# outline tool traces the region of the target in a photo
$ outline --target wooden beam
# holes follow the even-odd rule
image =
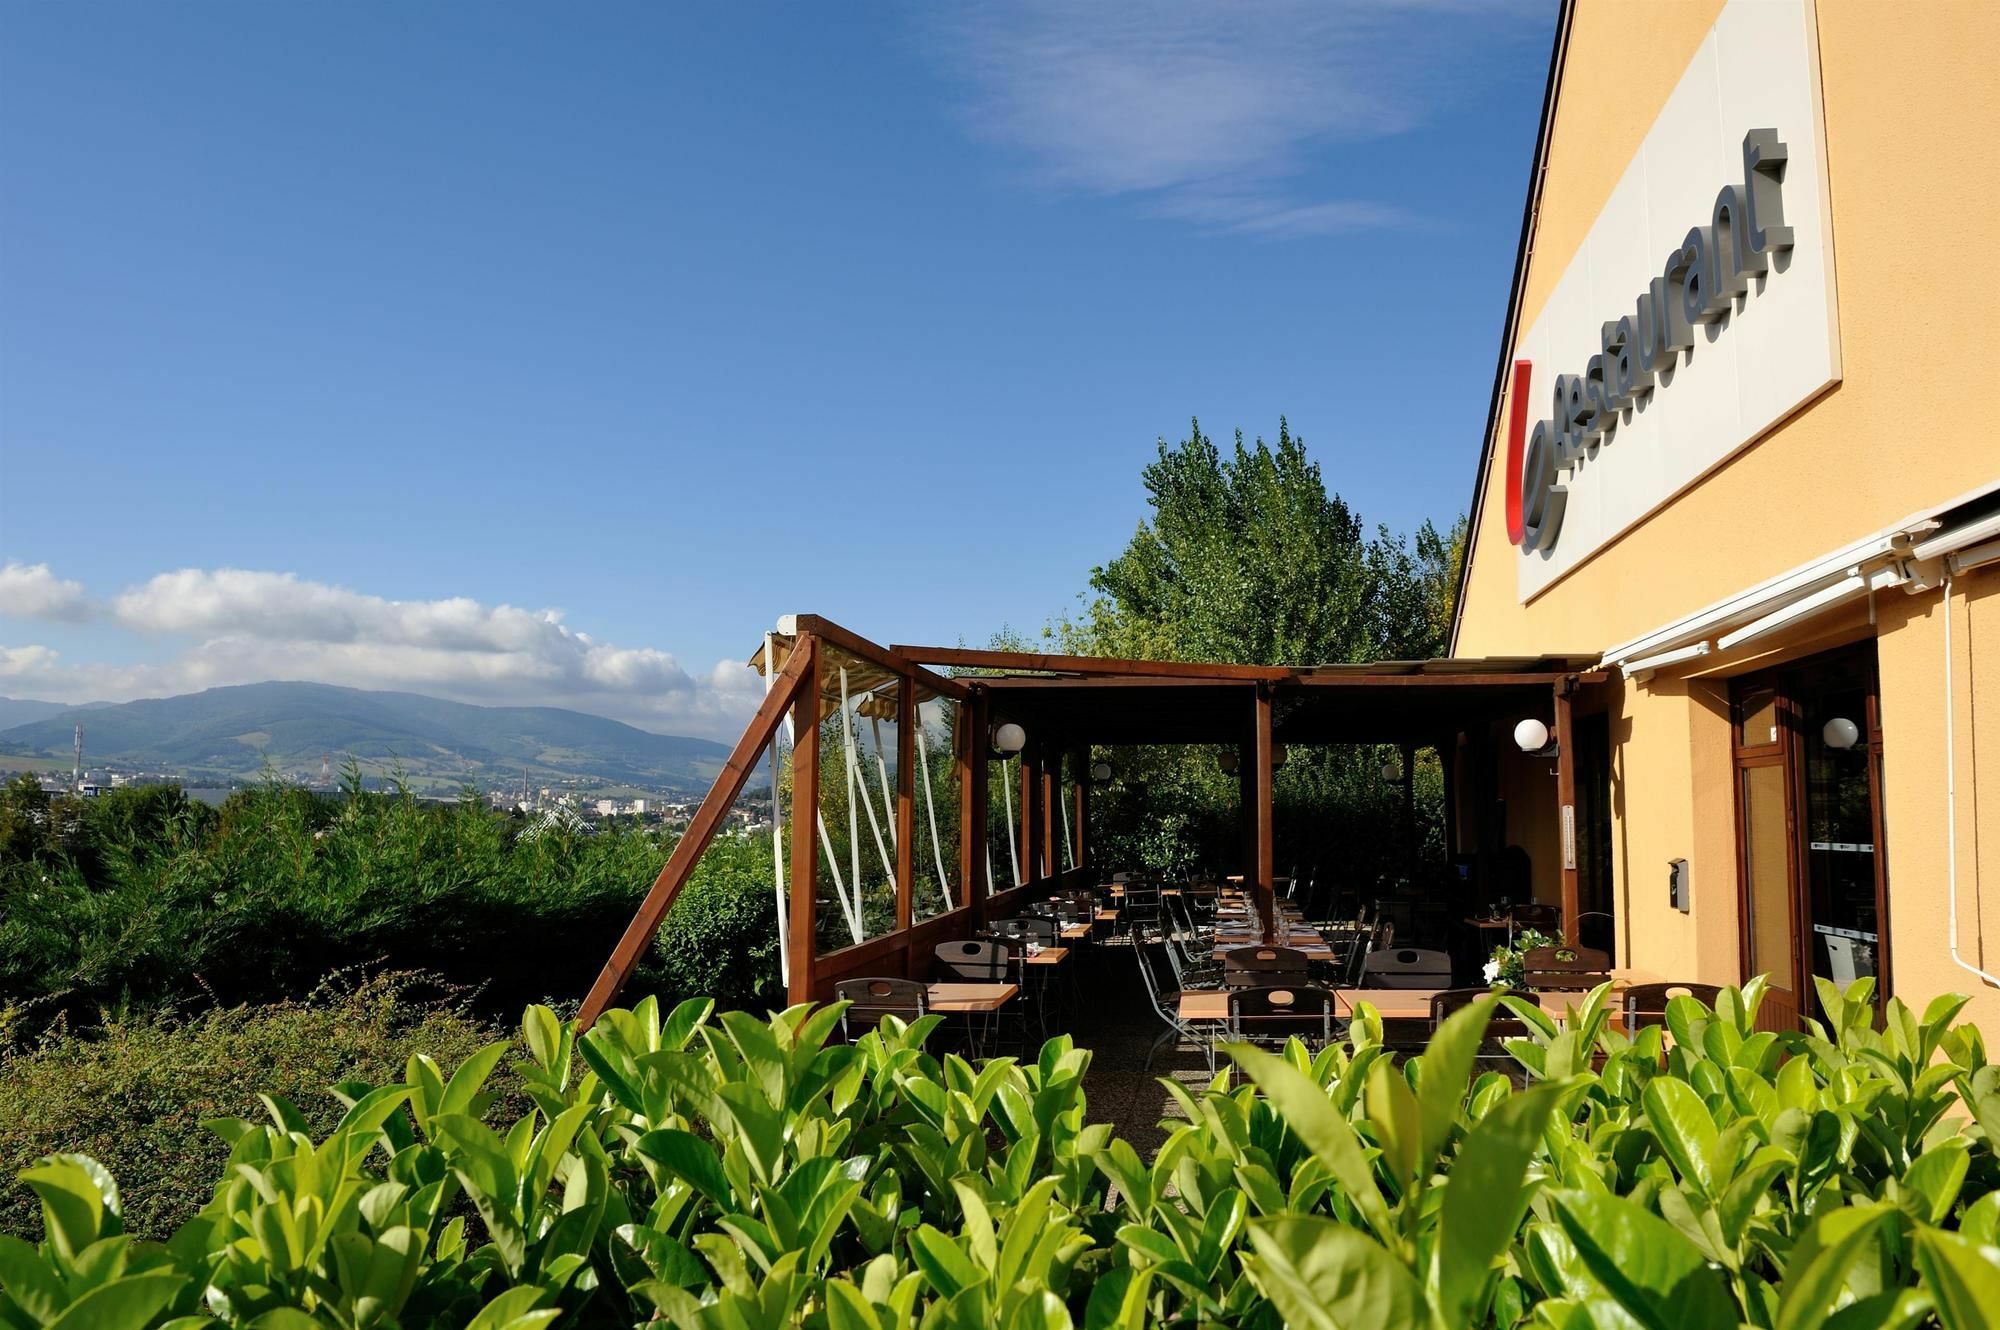
[[[961,700],[969,696],[967,684],[924,668],[914,660],[901,655],[893,648],[885,648],[832,621],[817,615],[801,614],[792,617],[798,633],[815,635],[827,645],[867,661],[895,674],[913,675],[933,691]]]
[[[806,662],[796,659],[788,662],[742,735],[596,979],[579,1012],[579,1028],[586,1031],[617,998],[655,936],[669,909],[738,796],[806,676]]]
[[[1369,673],[1342,671],[1338,673],[1297,672],[1285,682],[1316,688],[1391,688],[1414,687],[1472,689],[1483,687],[1544,687],[1572,681],[1578,684],[1594,684],[1606,682],[1610,676],[1605,671],[1570,672],[1414,674]]]
[[[1557,747],[1557,789],[1559,809],[1559,843],[1560,847],[1562,926],[1566,945],[1578,946],[1578,923],[1580,883],[1576,829],[1575,756],[1573,740],[1571,695],[1575,690],[1574,680],[1565,680],[1554,687],[1555,740]]]
[[[1273,811],[1274,793],[1274,754],[1272,692],[1268,686],[1260,686],[1256,691],[1254,722],[1255,812],[1256,823],[1255,846],[1254,893],[1261,924],[1263,942],[1268,945],[1276,942],[1275,870]]]
[[[1259,680],[1249,679],[1143,675],[1133,676],[998,676],[981,679],[982,685],[996,692],[1050,690],[1169,688],[1205,688],[1237,686],[1254,686]]]
[[[793,725],[790,890],[788,917],[789,976],[788,1001],[793,1004],[815,1000],[816,921],[819,859],[818,822],[820,803],[820,738],[821,704],[819,642],[814,635],[801,634],[795,642],[791,659],[805,658],[805,676],[793,704]]]
[[[907,931],[914,923],[914,850],[916,835],[914,815],[915,751],[916,726],[919,722],[914,679],[906,674],[901,680],[898,689],[896,800],[896,930]]]
[[[1144,660],[947,647],[928,647],[898,644],[889,649],[908,660],[936,665],[1088,675],[1155,676],[1209,680],[1274,680],[1290,677],[1292,671],[1284,667],[1223,663]]]

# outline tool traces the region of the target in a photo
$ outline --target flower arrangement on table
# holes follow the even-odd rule
[[[1525,953],[1536,948],[1558,945],[1560,940],[1535,929],[1522,929],[1514,934],[1511,943],[1495,947],[1483,969],[1484,980],[1490,985],[1501,987],[1520,987],[1523,981]]]

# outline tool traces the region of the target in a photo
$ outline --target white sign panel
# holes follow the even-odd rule
[[[1808,0],[1730,0],[1720,15],[1537,318],[1515,347],[1514,384],[1527,390],[1521,403],[1509,402],[1506,480],[1510,535],[1520,548],[1518,592],[1527,601],[1839,379],[1841,374],[1814,12]]]

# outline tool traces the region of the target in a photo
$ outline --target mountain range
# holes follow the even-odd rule
[[[704,739],[656,734],[603,717],[558,708],[478,706],[402,692],[371,691],[305,682],[266,682],[125,703],[66,707],[44,702],[0,700],[0,754],[67,758],[77,723],[85,726],[86,763],[167,772],[254,776],[264,770],[317,772],[326,758],[337,768],[353,757],[372,775],[399,766],[416,782],[506,785],[520,781],[523,768],[538,779],[577,777],[608,784],[693,791],[706,788],[727,757],[726,746]]]

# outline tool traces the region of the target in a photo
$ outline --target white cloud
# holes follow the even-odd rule
[[[739,661],[723,661],[697,679],[669,651],[604,643],[565,625],[559,611],[487,605],[468,598],[398,601],[271,571],[185,569],[157,576],[111,599],[102,617],[134,634],[163,639],[194,639],[168,657],[131,664],[68,663],[47,646],[0,647],[0,692],[74,702],[168,695],[228,684],[281,679],[420,692],[486,705],[550,705],[608,715],[651,730],[732,738],[757,704],[757,676]]]
[[[9,562],[0,568],[0,617],[65,622],[82,622],[91,616],[92,604],[82,583],[57,578],[46,563],[32,565]]]
[[[1418,125],[1465,75],[1455,64],[1495,21],[1519,30],[1517,8],[1446,0],[1154,0],[1116,5],[1078,4],[1065,0],[1006,0],[995,4],[930,10],[927,36],[936,56],[973,86],[966,112],[975,133],[1024,156],[1038,179],[1052,186],[1150,199],[1150,212],[1216,230],[1278,237],[1395,225],[1407,219],[1401,210],[1366,198],[1298,199],[1294,183],[1329,144],[1398,134]]]

